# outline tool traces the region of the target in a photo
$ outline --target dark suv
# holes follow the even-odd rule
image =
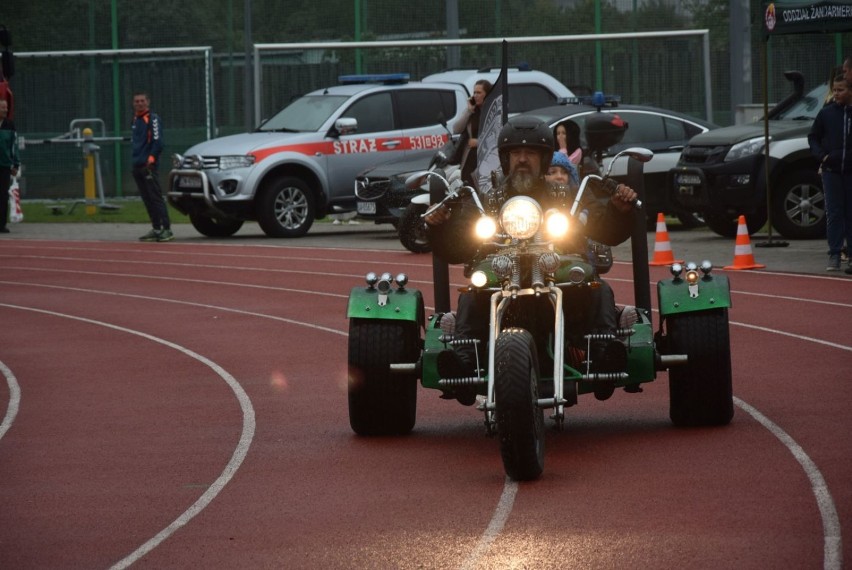
[[[693,137],[683,151],[676,167],[672,170],[674,202],[684,209],[701,213],[710,229],[723,237],[736,236],[738,215],[745,215],[750,234],[757,231],[767,222],[766,171],[764,157],[764,125],[762,121],[713,130]],[[785,75],[794,85],[794,93],[772,108],[768,114],[769,152],[770,213],[773,227],[783,236],[790,239],[817,239],[825,236],[825,203],[817,162],[809,150],[807,135],[819,110],[823,107],[828,91],[828,84],[823,84],[804,94],[802,73],[788,71]]]

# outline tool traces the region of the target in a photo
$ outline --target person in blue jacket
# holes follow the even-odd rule
[[[843,75],[837,75],[832,84],[833,102],[823,107],[818,114],[808,136],[809,145],[812,153],[818,161],[825,197],[826,219],[826,229],[829,259],[827,266],[828,271],[840,271],[841,251],[845,241],[848,252],[852,243],[852,89]],[[846,272],[852,273],[852,260]]]
[[[133,96],[134,115],[131,128],[131,140],[133,176],[152,224],[152,230],[140,237],[140,241],[155,242],[173,241],[174,236],[171,230],[167,207],[161,189],[158,176],[159,158],[163,148],[163,129],[160,117],[151,111],[149,96],[144,92],[136,92]]]

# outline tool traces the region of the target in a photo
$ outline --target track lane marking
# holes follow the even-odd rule
[[[842,566],[842,541],[840,525],[836,509],[830,492],[821,474],[816,466],[799,445],[779,427],[757,410],[735,396],[735,403],[781,440],[805,470],[820,511],[823,524],[824,552],[824,569],[829,570],[840,570]],[[486,554],[491,544],[496,540],[511,512],[517,491],[517,484],[507,478],[504,484],[503,492],[488,526],[475,547],[463,564],[462,568],[472,568],[482,556]],[[198,303],[146,296],[40,284],[28,284],[28,285],[154,300],[205,307],[273,319],[315,328],[344,336],[349,336],[345,332],[273,316]],[[851,347],[773,329],[735,322],[730,323],[735,325],[790,337],[800,340],[806,340],[843,350],[852,351]],[[771,429],[769,425],[774,426],[778,430]],[[20,284],[15,281],[9,284]]]
[[[330,333],[344,336],[348,336],[348,332],[341,331],[315,324],[277,316],[208,304],[167,298],[100,290],[34,283],[13,283],[13,284],[54,289],[60,289],[78,292],[140,299],[192,306],[257,317],[303,326]],[[4,285],[8,282],[0,281]],[[1,302],[0,306],[5,306]]]
[[[254,410],[249,397],[237,380],[223,368],[211,360],[185,347],[161,338],[143,332],[88,318],[31,307],[0,303],[0,307],[27,311],[74,320],[138,336],[180,352],[204,364],[210,368],[226,382],[238,400],[243,415],[243,424],[239,441],[230,459],[219,476],[192,505],[161,531],[111,567],[115,569],[124,569],[136,562],[163,542],[207,507],[230,481],[246,457],[256,429]]]
[[[474,548],[467,557],[460,567],[460,569],[465,570],[475,568],[476,564],[487,552],[490,546],[497,538],[500,534],[511,513],[516,495],[518,490],[518,483],[506,477],[504,481],[504,487],[494,513],[488,526]]]
[[[810,458],[799,444],[781,428],[756,409],[741,399],[734,397],[734,402],[768,430],[786,447],[802,467],[809,481],[819,509],[823,526],[824,550],[823,569],[828,570],[840,570],[842,566],[842,548],[841,527],[837,510],[832,497],[824,478],[814,462]]]
[[[6,366],[1,360],[0,363],[0,372],[5,377],[9,391],[10,397],[6,412],[3,419],[2,423],[0,423],[0,440],[5,434],[10,428],[15,419],[19,409],[20,399],[20,388],[14,375],[11,369]]]

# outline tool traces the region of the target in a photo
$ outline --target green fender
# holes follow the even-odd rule
[[[659,312],[661,317],[678,314],[721,308],[728,308],[732,307],[729,282],[726,276],[711,274],[700,277],[695,287],[695,292],[691,294],[689,285],[683,278],[662,280],[658,282],[657,287]]]
[[[347,316],[350,318],[399,320],[416,322],[420,327],[424,327],[425,312],[422,294],[418,289],[392,289],[387,294],[385,303],[380,303],[380,295],[376,288],[356,287],[351,290],[349,298]]]

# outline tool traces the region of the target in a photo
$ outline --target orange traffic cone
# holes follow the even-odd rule
[[[655,266],[659,266],[670,265],[676,263],[683,263],[683,260],[675,260],[669,239],[668,231],[666,227],[663,213],[659,212],[657,217],[655,243],[654,248],[654,255],[652,260],[648,265]]]
[[[729,270],[743,270],[765,268],[765,265],[756,263],[753,255],[745,215],[739,215],[735,247],[735,256],[733,265],[725,266],[724,269]]]

